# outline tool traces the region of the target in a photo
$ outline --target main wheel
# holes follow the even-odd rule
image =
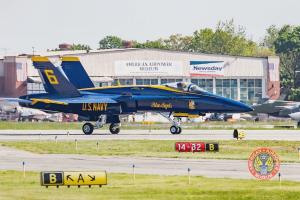
[[[177,134],[180,134],[182,132],[182,128],[181,127],[177,127]]]
[[[113,134],[118,134],[120,131],[120,126],[117,124],[111,124],[109,128],[109,129],[112,135]]]
[[[93,133],[94,127],[91,123],[85,123],[82,127],[82,132],[83,130],[84,134],[89,135]]]
[[[173,126],[170,127],[170,132],[173,134],[177,134],[178,130],[178,128],[177,127],[173,125]]]

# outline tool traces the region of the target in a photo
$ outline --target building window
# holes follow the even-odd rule
[[[180,79],[161,79],[161,84],[171,83],[176,82],[181,82],[184,80]]]
[[[234,100],[238,99],[237,81],[237,79],[216,79],[216,94],[223,96],[227,98],[236,99]]]
[[[192,83],[197,85],[201,88],[207,91],[212,93],[213,91],[213,79],[191,79],[191,81]]]
[[[114,82],[115,85],[119,85],[117,84],[124,85],[133,85],[133,79],[115,79]]]
[[[44,88],[42,83],[27,83],[27,94],[43,93],[45,92]]]
[[[241,100],[249,103],[253,103],[259,101],[262,97],[262,80],[260,79],[241,79],[240,82],[240,98]]]
[[[136,85],[158,85],[158,79],[136,79]]]
[[[108,82],[93,82],[94,86],[97,87],[102,87],[109,86]]]

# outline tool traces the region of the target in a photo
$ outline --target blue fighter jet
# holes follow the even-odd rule
[[[77,114],[83,119],[87,121],[82,127],[84,134],[92,134],[94,129],[103,127],[106,124],[110,124],[109,130],[113,134],[118,134],[120,131],[120,115],[126,115],[133,114],[137,112],[157,112],[173,123],[169,130],[173,134],[180,134],[181,130],[179,117],[201,116],[207,113],[240,113],[252,111],[252,108],[243,103],[210,93],[200,88],[195,84],[183,82],[171,83],[163,85],[145,85],[121,86],[95,87],[85,71],[77,57],[63,57],[61,67],[54,66],[47,57],[32,57],[33,65],[38,71],[45,89],[46,93],[38,94],[33,94],[22,96],[17,100],[21,106],[53,112],[60,112]]]

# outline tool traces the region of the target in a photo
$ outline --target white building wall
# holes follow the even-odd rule
[[[125,50],[121,50],[98,52],[86,54],[72,54],[72,56],[78,56],[80,59],[87,72],[91,76],[107,76],[112,77],[116,76],[115,67],[116,61],[140,61],[144,60],[163,61],[177,61],[182,63],[182,77],[190,77],[189,70],[190,72],[190,61],[224,61],[225,63],[224,77],[264,77],[267,71],[268,59],[266,58],[240,57],[221,55],[200,54],[196,53],[185,52],[167,51],[163,50],[135,49],[129,49]],[[30,59],[29,58],[27,62],[28,68],[28,76],[38,76],[37,72],[34,68]],[[143,74],[139,74],[139,76],[149,77],[148,73]]]
[[[182,77],[189,77],[190,61],[224,61],[226,66],[224,72],[224,77],[264,77],[268,61],[266,58],[239,57],[216,55],[201,54],[197,54],[185,52],[177,52],[158,50],[152,50],[140,49],[138,50],[121,50],[113,52],[95,53],[85,54],[79,55],[80,59],[85,67],[87,71],[90,76],[116,76],[115,67],[117,61],[162,61],[175,61],[182,62]],[[144,76],[148,77],[150,75],[147,73],[143,74],[139,74],[139,76]]]

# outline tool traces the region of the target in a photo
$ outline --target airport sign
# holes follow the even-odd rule
[[[64,185],[105,185],[107,184],[107,179],[106,172],[64,172]]]
[[[211,152],[218,152],[219,150],[219,144],[217,143],[206,143],[206,149],[205,147],[206,151]]]
[[[176,142],[175,145],[175,150],[179,152],[205,152],[205,143],[203,142]]]
[[[60,171],[56,171],[54,172],[41,172],[41,185],[44,186],[58,186],[63,185],[63,176],[64,172]]]
[[[41,185],[44,186],[74,186],[81,186],[85,185],[89,186],[94,185],[99,185],[99,186],[103,185],[107,185],[107,176],[105,171],[81,171],[83,172],[75,171],[48,171],[44,172],[41,172]]]
[[[176,142],[175,145],[175,150],[179,152],[206,152],[206,151],[210,152],[214,152],[219,151],[219,144],[217,143],[213,143],[195,142]]]

